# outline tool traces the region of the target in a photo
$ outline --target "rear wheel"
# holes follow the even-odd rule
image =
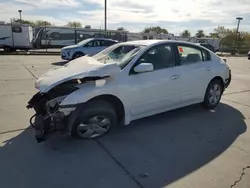
[[[203,103],[201,104],[207,109],[212,109],[216,107],[219,103],[222,95],[223,93],[223,87],[221,81],[217,79],[215,79],[211,81],[208,86],[206,92]]]
[[[82,138],[89,139],[99,137],[107,133],[112,127],[116,126],[117,122],[117,116],[115,111],[112,105],[109,103],[105,101],[101,100],[94,100],[87,103],[79,114],[76,120],[72,130],[73,135]]]
[[[85,55],[84,53],[80,52],[75,52],[73,55],[73,59],[76,59]]]

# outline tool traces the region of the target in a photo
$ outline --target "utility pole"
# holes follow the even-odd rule
[[[104,27],[106,33],[107,27],[107,0],[105,0],[105,5],[104,18]]]
[[[22,15],[21,17],[22,11],[23,10],[18,10],[20,19],[20,23],[22,20]]]
[[[239,33],[239,29],[240,21],[244,19],[241,17],[236,17],[236,20],[238,20],[236,29],[236,33],[234,45],[234,48],[231,54],[234,55],[235,55],[236,51],[236,44],[238,39]]]
[[[241,17],[237,17],[236,20],[238,20],[236,31],[237,34],[236,37],[237,35],[236,40],[238,40],[239,30],[240,21],[244,19]]]

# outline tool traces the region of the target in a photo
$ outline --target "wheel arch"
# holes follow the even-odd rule
[[[223,88],[224,91],[225,87],[225,84],[222,77],[218,76],[216,76],[210,80],[209,84],[214,80],[219,80]]]
[[[81,51],[77,50],[78,51],[74,51],[72,55],[72,59],[75,59],[75,57],[77,54],[81,54],[81,56],[85,56],[85,53]]]
[[[117,97],[111,94],[103,94],[101,95],[96,96],[92,98],[91,98],[85,102],[78,105],[77,105],[78,107],[72,112],[68,118],[66,128],[69,135],[71,135],[71,132],[76,119],[86,103],[95,100],[103,100],[109,102],[114,108],[117,113],[118,124],[121,125],[125,124],[126,112],[125,110],[126,110],[124,105],[122,101]]]
[[[123,124],[124,123],[125,113],[125,108],[123,103],[118,97],[111,94],[101,94],[103,95],[96,96],[87,101],[87,102],[95,100],[103,100],[109,102],[114,108],[117,113],[118,122]]]

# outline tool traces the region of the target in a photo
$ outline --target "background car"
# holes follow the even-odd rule
[[[70,60],[78,58],[82,56],[87,55],[92,56],[110,46],[114,44],[118,43],[118,41],[110,39],[102,38],[90,38],[92,39],[87,39],[80,42],[75,45],[73,45],[67,46],[61,49],[61,58],[65,60]]]
[[[198,44],[206,48],[215,53],[216,51],[214,47],[210,44],[206,43],[200,43]]]

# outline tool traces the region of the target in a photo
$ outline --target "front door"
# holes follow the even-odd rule
[[[172,108],[180,103],[180,91],[181,91],[179,79],[179,75],[180,67],[175,67],[175,58],[172,46],[169,44],[162,44],[157,46],[153,47],[148,50],[142,55],[134,66],[135,66],[141,63],[152,63],[154,67],[154,70],[150,72],[139,73],[135,73],[132,66],[132,68],[128,77],[129,77],[131,96],[130,112],[133,119],[146,116],[151,115],[165,111],[170,108]]]

